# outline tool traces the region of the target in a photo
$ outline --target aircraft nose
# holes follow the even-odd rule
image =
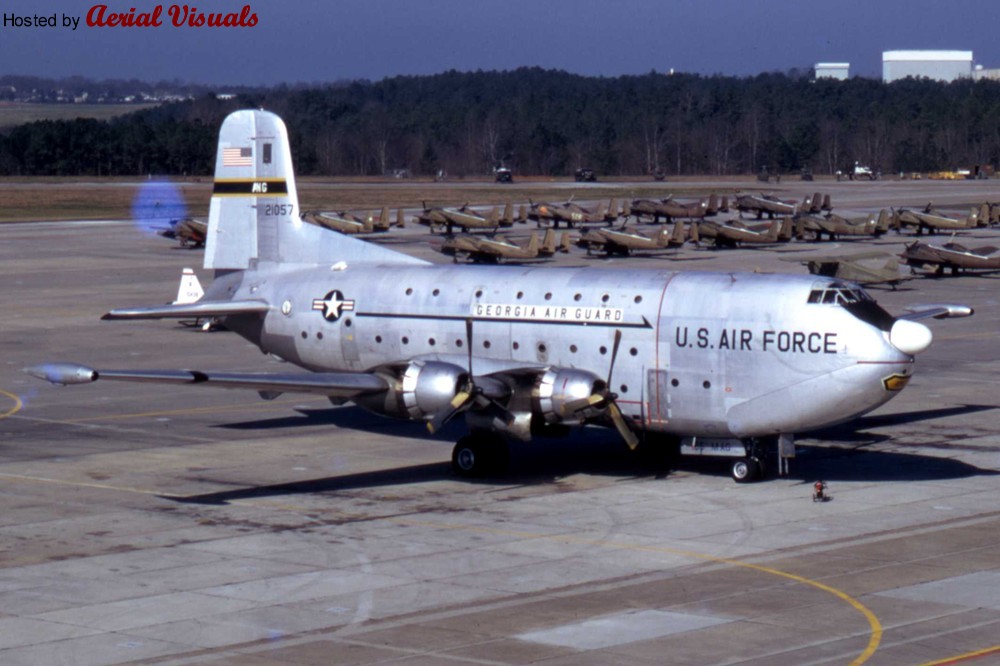
[[[920,353],[929,347],[933,339],[932,331],[922,324],[904,319],[894,321],[889,333],[889,342],[900,351],[906,354],[913,355]]]

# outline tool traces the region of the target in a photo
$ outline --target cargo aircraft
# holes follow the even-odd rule
[[[320,395],[339,405],[349,401],[378,414],[421,421],[433,432],[462,415],[470,431],[454,447],[451,460],[458,474],[473,475],[499,470],[505,463],[509,439],[529,441],[534,433],[564,433],[579,423],[611,426],[631,448],[731,457],[734,480],[749,481],[793,455],[795,434],[851,419],[878,407],[899,393],[913,375],[915,356],[931,345],[931,330],[913,319],[970,315],[970,308],[954,305],[925,306],[898,317],[888,314],[858,285],[816,276],[628,269],[467,266],[435,264],[301,221],[286,126],[275,114],[248,109],[228,115],[221,128],[204,264],[215,277],[197,302],[112,310],[106,320],[213,317],[263,350],[307,371],[252,373],[203,370],[95,369],[69,363],[46,363],[26,370],[56,384],[82,384],[102,380],[250,389],[269,399],[290,391]]]

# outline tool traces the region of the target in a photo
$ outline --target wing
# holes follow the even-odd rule
[[[205,372],[193,370],[97,370],[80,365],[65,363],[37,365],[26,369],[29,374],[52,383],[64,385],[90,383],[100,379],[132,382],[201,385],[229,389],[249,389],[268,394],[291,392],[306,393],[346,399],[387,390],[390,386],[387,380],[377,375],[366,373],[343,372],[323,373],[247,373]]]
[[[168,304],[160,306],[142,307],[113,310],[102,316],[102,320],[182,318],[217,317],[246,314],[262,314],[267,312],[272,308],[269,304],[260,300],[246,300],[244,301],[200,301],[189,304]]]

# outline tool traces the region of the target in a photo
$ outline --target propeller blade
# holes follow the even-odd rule
[[[448,408],[443,409],[434,415],[427,423],[427,428],[432,435],[439,430],[457,415],[468,408],[473,403],[474,395],[471,391],[461,390],[453,397]]]
[[[472,365],[473,355],[473,340],[472,336],[473,328],[473,321],[470,317],[465,320],[466,336],[466,343],[468,355],[468,362],[467,367],[470,386],[473,381],[473,369]]]
[[[608,412],[617,430],[631,450],[635,450],[639,443],[638,437],[630,428],[616,403],[612,400],[608,406]]]
[[[609,369],[608,376],[606,383],[609,390],[612,385],[611,381],[615,363],[621,340],[622,334],[620,329],[616,329],[615,332],[613,345]]]

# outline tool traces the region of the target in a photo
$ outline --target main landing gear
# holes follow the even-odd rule
[[[457,475],[465,477],[481,477],[501,473],[506,470],[509,459],[509,448],[507,440],[501,435],[494,432],[477,430],[459,439],[452,451],[452,467]]]
[[[747,483],[765,477],[764,465],[760,459],[753,456],[734,460],[731,467],[731,474],[734,481],[738,483]]]

